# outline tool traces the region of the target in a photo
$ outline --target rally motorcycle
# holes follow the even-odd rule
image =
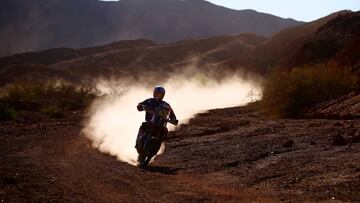
[[[152,109],[144,105],[143,104],[143,109],[151,114],[152,114],[152,118],[149,124],[150,124],[145,134],[145,138],[143,144],[143,148],[142,153],[139,154],[139,158],[138,160],[140,168],[146,168],[150,162],[153,157],[157,154],[160,148],[163,141],[167,135],[168,132],[166,127],[168,122],[174,125],[178,124],[178,120],[170,120],[169,116],[170,116],[171,109],[169,105],[163,104],[156,109]]]

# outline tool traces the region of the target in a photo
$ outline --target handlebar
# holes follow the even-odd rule
[[[149,108],[145,105],[142,105],[142,109],[147,112],[154,115],[156,113],[154,111]],[[177,124],[178,126],[179,121],[177,120],[167,119],[167,122],[172,124],[176,126]]]

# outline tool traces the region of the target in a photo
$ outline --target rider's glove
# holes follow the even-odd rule
[[[173,120],[172,123],[172,124],[177,125],[178,125],[179,121],[176,119],[177,120]]]
[[[140,102],[137,106],[138,111],[143,111],[144,109],[144,104],[143,106]]]

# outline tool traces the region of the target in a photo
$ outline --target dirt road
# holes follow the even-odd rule
[[[116,160],[115,158],[91,148],[90,142],[80,134],[83,119],[81,111],[62,119],[51,119],[39,114],[28,113],[27,117],[22,121],[0,122],[0,202],[46,201],[65,202],[69,201],[83,202],[87,201],[108,202],[253,202],[345,201],[360,202],[360,140],[358,136],[360,129],[360,120],[273,120],[246,107],[215,110],[199,115],[187,125],[183,125],[169,136],[165,153],[157,158],[150,168],[146,171]]]

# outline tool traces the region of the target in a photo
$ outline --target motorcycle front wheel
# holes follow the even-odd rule
[[[150,162],[152,158],[156,155],[159,150],[161,146],[161,141],[156,139],[149,139],[145,141],[144,148],[144,153],[143,157],[140,157],[141,161],[140,159],[139,164],[140,162],[139,167],[142,168],[146,168]]]

